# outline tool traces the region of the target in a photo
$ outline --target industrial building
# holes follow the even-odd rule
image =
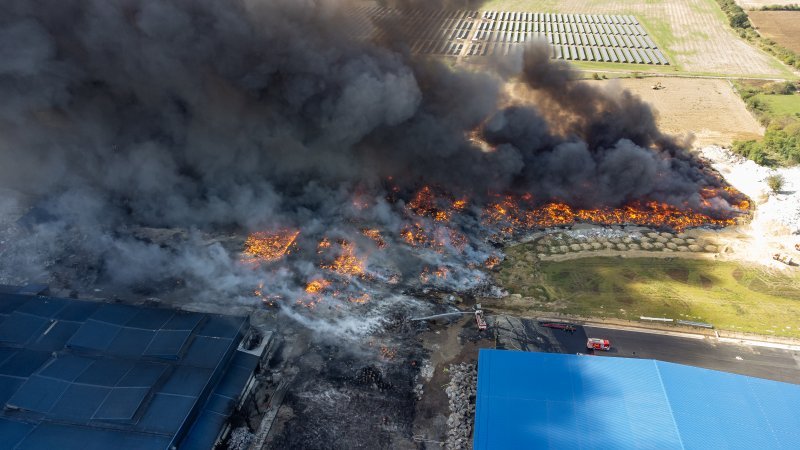
[[[253,384],[253,378],[265,349],[267,339],[249,350],[241,345],[250,328],[248,318],[42,296],[36,290],[3,286],[0,290],[0,405],[0,449],[208,449],[213,447],[225,430],[228,418]]]
[[[796,413],[800,400],[800,386],[796,385],[654,360],[583,355],[494,350],[484,350],[479,353],[477,400],[474,433],[474,449],[555,448],[660,448],[747,448],[800,449],[800,416]]]

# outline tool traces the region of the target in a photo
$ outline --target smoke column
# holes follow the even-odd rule
[[[575,75],[566,65],[548,60],[546,47],[533,44],[487,71],[452,68],[440,62],[412,57],[404,50],[402,39],[377,41],[349,37],[351,2],[299,0],[6,0],[0,11],[0,186],[36,199],[32,219],[4,231],[12,236],[0,250],[5,280],[39,278],[73,288],[102,282],[131,285],[177,279],[219,292],[232,292],[259,278],[240,266],[219,235],[275,227],[299,227],[305,236],[352,236],[354,219],[396,230],[401,219],[386,198],[387,179],[401,194],[429,184],[478,201],[489,192],[529,192],[541,199],[555,198],[580,206],[617,205],[640,198],[693,202],[702,186],[714,183],[676,144],[657,130],[651,109],[630,94],[611,95],[574,80]],[[272,277],[268,289],[291,292],[317,269],[301,255],[288,270]],[[510,80],[522,82],[542,97],[540,104],[509,106],[502,87]],[[397,250],[377,260],[402,272],[418,256]],[[447,2],[399,1],[399,9],[450,6]],[[486,152],[467,137],[475,129],[494,149]],[[148,239],[151,230],[175,230],[170,241]],[[354,192],[370,200],[366,211],[352,208]],[[391,20],[375,23],[393,35]],[[484,251],[475,244],[467,252]]]

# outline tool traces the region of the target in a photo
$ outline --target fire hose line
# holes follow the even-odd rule
[[[438,441],[430,439],[426,439],[423,435],[415,435],[411,438],[416,442],[425,442],[429,443],[446,444],[446,442],[442,441]]]
[[[417,321],[434,319],[444,317],[456,315],[470,314],[474,314],[474,311],[458,311],[460,312],[455,312],[439,314],[435,315],[418,318],[411,318],[408,320],[413,321]]]

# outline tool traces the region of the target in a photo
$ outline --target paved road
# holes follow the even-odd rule
[[[800,384],[800,351],[718,342],[714,337],[688,337],[587,326],[579,328],[572,334],[559,330],[553,330],[553,335],[564,353],[586,353],[585,345],[587,336],[610,339],[612,344],[612,351],[595,353],[601,356],[612,356],[654,359],[775,380]]]

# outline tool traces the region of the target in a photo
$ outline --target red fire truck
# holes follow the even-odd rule
[[[606,339],[594,338],[588,338],[586,346],[590,350],[596,350],[609,351],[611,347],[610,341]]]
[[[477,326],[480,331],[486,330],[487,328],[487,323],[484,318],[483,311],[479,309],[475,311],[475,318]]]

